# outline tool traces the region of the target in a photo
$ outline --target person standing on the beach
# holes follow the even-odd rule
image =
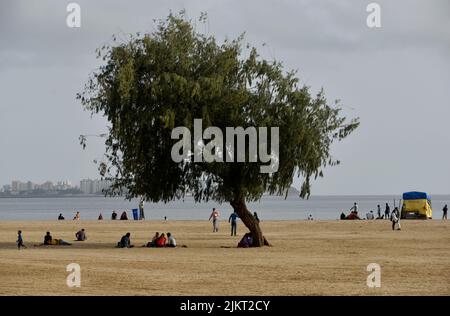
[[[381,206],[379,205],[377,205],[377,219],[381,219]]]
[[[448,208],[447,204],[446,204],[443,209],[443,215],[442,219],[445,220],[443,219],[447,220],[447,216]]]
[[[385,210],[385,219],[389,219],[390,217],[390,208],[388,203],[386,203]]]
[[[254,212],[253,215],[255,219],[259,224],[260,220],[258,216],[257,212]]]
[[[399,211],[397,207],[395,207],[391,214],[392,228],[393,231],[395,228],[395,224],[399,225],[398,226],[397,230],[401,230],[400,217]]]
[[[20,229],[18,232],[18,237],[17,241],[18,249],[19,250],[22,248],[27,248],[24,244],[22,235],[22,231]]]
[[[237,216],[236,212],[234,212],[230,215],[229,219],[229,223],[231,223],[231,236],[236,236],[237,226],[237,220],[238,216]]]
[[[358,204],[355,202],[353,206],[350,210],[350,212],[354,212],[357,213],[358,211]]]
[[[140,220],[144,220],[145,219],[144,212],[144,199],[141,199],[140,203],[139,204],[139,218]]]
[[[212,220],[213,224],[213,232],[218,232],[218,219],[220,215],[219,211],[217,211],[214,207],[213,210],[210,216],[209,220],[213,219]]]

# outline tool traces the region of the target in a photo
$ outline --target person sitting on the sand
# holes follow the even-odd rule
[[[174,238],[170,232],[168,232],[167,235],[168,239],[167,237],[167,242],[166,246],[169,247],[175,247],[177,246],[175,238]]]
[[[251,247],[253,239],[251,233],[246,233],[238,244],[238,247],[241,248],[247,248]]]
[[[164,233],[162,233],[158,239],[156,241],[156,247],[164,247],[166,246],[166,242],[167,240]]]
[[[87,240],[87,236],[86,235],[84,227],[82,230],[81,228],[81,230],[77,232],[75,236],[76,236],[77,241],[83,241]]]
[[[118,242],[117,247],[120,248],[132,248],[135,246],[131,245],[131,241],[130,236],[132,235],[128,232],[127,231],[126,235],[122,236],[121,240]]]
[[[126,211],[122,211],[124,212],[121,214],[120,220],[128,220],[127,212]]]
[[[352,211],[347,217],[348,220],[358,220],[360,219],[358,215],[358,212],[356,211]]]
[[[145,245],[143,246],[150,247],[156,247],[156,242],[160,236],[159,233],[160,232],[156,232],[154,236],[150,242],[149,242]]]
[[[58,217],[58,220],[64,220],[65,218],[63,216],[61,212]]]
[[[103,220],[103,217],[102,213],[100,213],[98,219],[99,220]]]
[[[52,241],[53,240],[51,235],[50,232],[47,232],[44,238],[44,245],[50,245]]]
[[[344,212],[342,211],[341,215],[340,216],[340,220],[345,220],[346,218],[346,216]]]
[[[74,220],[80,220],[80,212],[77,211],[73,219]]]
[[[366,219],[368,220],[372,220],[374,219],[374,215],[372,209],[370,212],[366,214]]]
[[[111,220],[116,220],[117,218],[117,213],[114,211],[113,211],[111,216]]]

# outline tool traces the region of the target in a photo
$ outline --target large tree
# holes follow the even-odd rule
[[[295,71],[286,72],[280,62],[263,60],[255,48],[243,44],[243,37],[218,43],[214,37],[197,32],[193,22],[181,13],[156,22],[156,30],[150,34],[131,36],[126,40],[114,38],[114,43],[98,49],[98,57],[103,59],[103,65],[91,76],[82,93],[76,95],[88,111],[104,115],[110,123],[105,143],[107,160],[100,167],[101,176],[114,182],[108,195],[125,194],[127,198],[140,197],[153,202],[181,199],[187,192],[192,193],[196,202],[211,200],[229,203],[252,234],[254,247],[268,244],[256,220],[246,206],[246,202],[259,200],[265,192],[286,196],[295,176],[302,178],[300,193],[302,198],[310,195],[310,179],[322,176],[324,167],[340,163],[330,155],[332,142],[341,140],[351,133],[359,124],[357,119],[348,120],[341,115],[341,108],[337,102],[329,105],[322,91],[312,96],[307,86],[301,86]],[[223,130],[227,127],[279,127],[279,140],[278,171],[273,173],[260,173],[261,162],[242,162],[228,163],[214,162],[172,161],[171,150],[176,141],[170,136],[175,127],[184,126],[192,130],[194,119],[203,119],[203,127],[216,126]]]

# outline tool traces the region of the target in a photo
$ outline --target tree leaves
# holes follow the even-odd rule
[[[101,165],[101,175],[115,183],[108,194],[120,194],[125,189],[128,198],[140,196],[152,201],[168,201],[182,197],[188,192],[192,193],[196,201],[213,199],[221,202],[243,197],[249,200],[257,200],[267,191],[281,195],[286,194],[296,174],[302,178],[301,197],[309,196],[310,190],[310,179],[323,176],[323,167],[335,165],[339,162],[331,158],[331,144],[346,137],[360,124],[357,119],[348,120],[340,114],[339,104],[328,105],[323,90],[313,97],[306,86],[298,87],[299,81],[295,71],[286,72],[280,62],[261,59],[256,49],[249,46],[243,52],[243,35],[234,40],[218,44],[214,37],[197,32],[193,24],[183,12],[177,15],[170,14],[166,19],[157,21],[156,31],[150,34],[136,35],[120,44],[103,47],[96,52],[106,62],[89,79],[83,91],[77,96],[87,111],[103,114],[112,126],[105,142],[108,165]],[[280,127],[279,170],[273,174],[263,174],[259,172],[261,163],[213,163],[173,162],[170,155],[175,140],[171,140],[171,130],[177,126],[186,126],[191,130],[194,118],[203,118],[203,127],[216,126],[223,130],[227,127]],[[200,21],[206,23],[206,15],[201,14]],[[85,147],[86,139],[80,139],[80,144]]]

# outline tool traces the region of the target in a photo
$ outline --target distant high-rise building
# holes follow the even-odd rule
[[[94,180],[88,179],[84,179],[80,181],[80,190],[85,194],[98,194],[109,188],[111,186],[111,182],[106,180],[100,180],[98,179]]]
[[[14,192],[19,192],[20,181],[16,180],[13,180],[11,183],[11,191]]]

